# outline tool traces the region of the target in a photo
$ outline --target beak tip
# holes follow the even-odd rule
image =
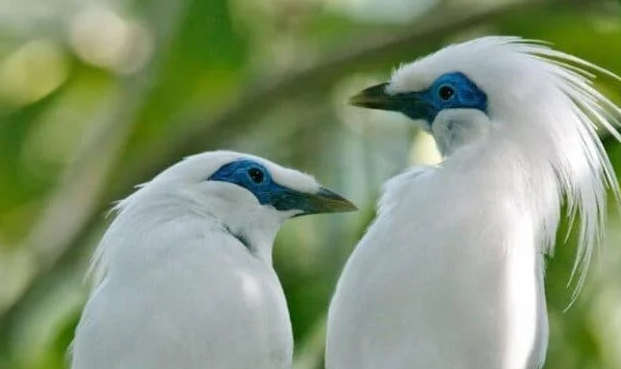
[[[348,100],[348,104],[354,106],[358,107],[376,109],[385,110],[389,110],[390,100],[389,96],[386,92],[386,87],[389,83],[382,83],[367,88],[352,96]]]
[[[353,106],[360,107],[364,107],[365,100],[363,95],[361,94],[357,94],[353,96],[352,96],[347,100],[347,104]]]
[[[323,187],[318,191],[317,195],[319,195],[323,204],[325,212],[350,212],[358,210],[357,206],[349,200],[335,192],[324,187]]]
[[[359,210],[357,206],[355,204],[348,200],[346,200],[346,206],[345,206],[343,211],[346,212],[351,212]]]

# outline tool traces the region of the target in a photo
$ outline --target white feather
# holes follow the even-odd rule
[[[167,169],[115,206],[117,216],[104,236],[94,255],[89,274],[94,273],[95,285],[78,326],[72,349],[72,369],[203,369],[207,368],[222,369],[290,369],[293,350],[293,340],[288,311],[283,291],[272,265],[271,252],[274,239],[283,221],[295,214],[296,210],[278,211],[274,207],[261,205],[251,192],[231,183],[206,180],[220,167],[241,158],[253,160],[265,166],[275,183],[303,193],[315,193],[320,187],[313,177],[247,154],[219,151],[192,156]],[[245,243],[236,235],[243,234]]]
[[[591,86],[594,73],[604,74],[620,81],[614,74],[578,58],[549,48],[541,43],[512,37],[486,37],[444,48],[431,55],[402,66],[393,73],[385,92],[390,94],[423,90],[444,73],[462,72],[488,95],[487,114],[466,109],[451,109],[440,112],[434,121],[469,121],[477,130],[475,139],[457,147],[451,147],[438,123],[432,124],[432,132],[438,144],[449,155],[438,168],[418,168],[392,179],[385,188],[376,219],[347,262],[331,304],[328,322],[327,365],[329,369],[402,368],[499,369],[534,369],[543,365],[548,339],[547,315],[545,305],[543,254],[553,254],[563,198],[567,198],[570,218],[579,215],[580,225],[574,271],[578,276],[575,293],[582,287],[594,251],[603,240],[607,188],[619,199],[619,188],[613,168],[596,132],[596,127],[602,127],[617,139],[621,138],[615,129],[621,119],[621,109]]]
[[[248,362],[255,368],[290,368],[293,344],[288,312],[282,289],[272,268],[246,251],[245,246],[225,232],[218,223],[188,215],[171,220],[157,219],[148,220],[144,218],[134,223],[114,227],[108,234],[106,242],[131,251],[110,261],[107,275],[93,292],[86,306],[77,331],[73,349],[73,369],[142,368],[146,369],[191,368],[248,368]]]

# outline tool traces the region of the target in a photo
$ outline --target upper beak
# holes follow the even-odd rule
[[[357,210],[357,207],[351,202],[337,193],[325,187],[321,187],[316,193],[306,193],[302,194],[304,203],[300,210],[304,211],[297,216],[302,215],[324,213],[348,212]]]
[[[396,95],[391,95],[386,93],[386,87],[389,83],[382,83],[367,88],[350,98],[349,102],[351,105],[373,109],[396,111],[402,111],[404,100],[402,96]]]

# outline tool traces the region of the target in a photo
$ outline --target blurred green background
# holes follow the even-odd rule
[[[621,2],[616,1],[358,0],[0,0],[0,369],[52,369],[64,367],[64,356],[88,292],[83,280],[89,257],[110,220],[103,217],[111,202],[130,194],[134,185],[143,182],[168,165],[191,153],[224,148],[253,153],[314,174],[319,180],[354,199],[362,211],[344,215],[308,217],[289,222],[278,236],[274,260],[289,300],[296,341],[295,369],[322,369],[325,310],[342,265],[372,217],[381,183],[410,164],[438,162],[433,142],[397,114],[356,109],[344,104],[348,96],[372,83],[383,81],[400,61],[410,61],[448,43],[487,34],[511,34],[553,42],[557,47],[621,74]],[[551,338],[546,369],[621,369],[621,227],[618,214],[611,205],[607,248],[600,252],[576,306],[563,314],[572,294],[566,286],[571,268],[574,241],[560,247],[549,265],[547,283],[551,325]],[[599,88],[621,104],[621,85],[603,77],[596,82]],[[608,137],[603,138],[617,171],[621,171],[621,145]]]

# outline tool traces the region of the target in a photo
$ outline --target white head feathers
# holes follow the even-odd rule
[[[606,191],[609,187],[619,201],[619,186],[612,166],[595,129],[600,127],[621,142],[621,137],[614,127],[620,125],[621,109],[592,86],[595,72],[621,82],[621,78],[593,64],[568,54],[554,50],[539,42],[512,37],[484,37],[475,40],[453,45],[397,69],[384,89],[388,95],[394,95],[428,89],[436,79],[447,73],[462,72],[487,95],[487,116],[491,125],[488,144],[492,141],[514,144],[521,148],[534,171],[551,173],[556,183],[555,190],[535,196],[542,200],[537,205],[541,210],[543,252],[551,253],[559,220],[559,213],[548,209],[559,209],[562,196],[566,195],[570,218],[580,213],[579,246],[573,272],[581,271],[577,291],[581,286],[594,249],[601,241],[606,212]],[[435,130],[436,141],[440,141]]]
[[[139,238],[161,224],[190,217],[201,220],[202,228],[209,227],[227,232],[260,258],[271,265],[272,244],[279,228],[285,220],[294,216],[319,213],[349,211],[356,210],[354,205],[334,192],[322,186],[311,176],[276,164],[260,157],[228,151],[214,151],[192,156],[166,169],[149,182],[140,186],[136,192],[119,202],[115,208],[118,214],[95,253],[93,264],[102,269],[108,268],[116,254],[133,257],[132,252],[140,256],[150,250],[131,250],[137,247],[125,244],[130,234]]]

